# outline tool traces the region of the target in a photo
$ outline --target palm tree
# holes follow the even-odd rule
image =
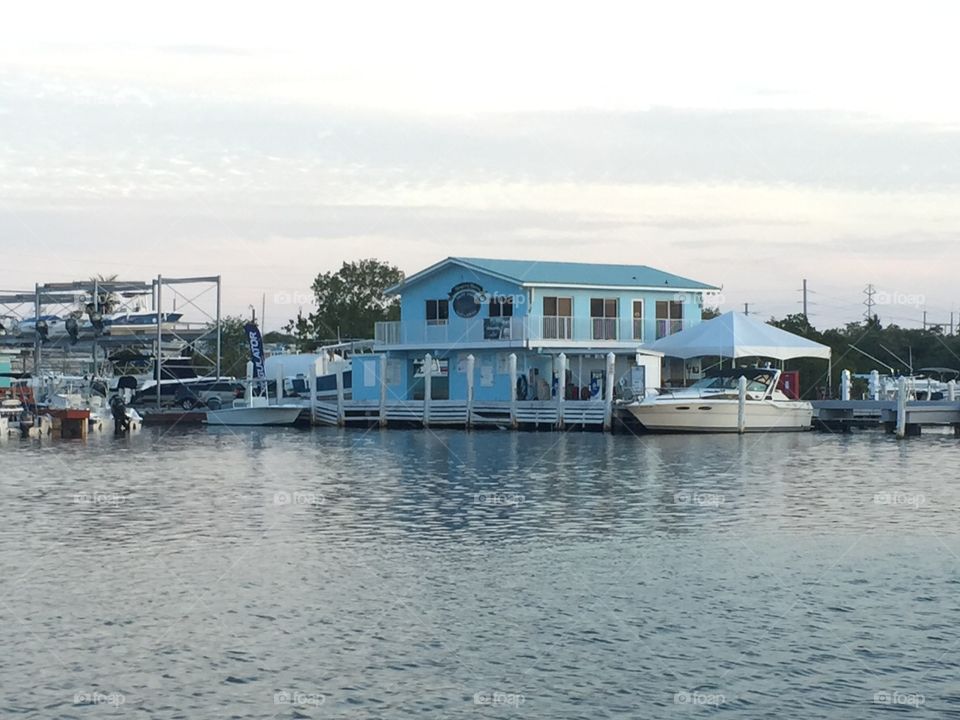
[[[100,284],[116,282],[118,276],[115,274],[107,276],[100,274],[90,278],[91,286],[90,295],[92,301],[86,304],[85,309],[88,315],[92,315],[96,310],[105,315],[113,313],[121,302],[119,296],[115,293],[106,291],[99,287]]]

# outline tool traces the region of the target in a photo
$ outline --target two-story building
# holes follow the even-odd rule
[[[387,292],[400,295],[401,320],[376,324],[374,352],[388,356],[385,365],[376,357],[354,356],[353,399],[374,401],[380,394],[380,371],[384,366],[388,400],[422,400],[424,395],[424,357],[431,356],[431,400],[466,400],[468,356],[472,354],[474,398],[479,401],[508,401],[514,385],[519,400],[550,400],[564,386],[565,398],[583,400],[603,398],[607,354],[614,353],[616,379],[638,389],[661,385],[661,356],[644,351],[645,344],[700,322],[704,292],[719,290],[713,286],[645,266],[450,257],[410,276]],[[564,378],[557,375],[559,353],[566,356]],[[517,355],[515,376],[511,377],[509,355]]]

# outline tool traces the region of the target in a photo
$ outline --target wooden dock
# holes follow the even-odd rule
[[[827,400],[813,401],[815,427],[824,430],[845,432],[857,427],[881,425],[887,432],[895,433],[900,437],[920,435],[922,426],[952,426],[956,435],[960,436],[960,401],[909,401],[905,400]]]

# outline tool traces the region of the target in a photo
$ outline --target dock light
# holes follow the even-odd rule
[[[35,322],[35,331],[39,336],[42,342],[44,342],[48,339],[49,329],[48,325],[46,320],[40,319]]]
[[[69,317],[65,322],[65,328],[70,338],[72,344],[77,344],[79,333],[79,323],[75,317]]]

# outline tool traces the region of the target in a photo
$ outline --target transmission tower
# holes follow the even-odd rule
[[[867,296],[863,303],[866,307],[866,310],[864,314],[865,319],[869,322],[875,317],[874,310],[875,305],[874,296],[876,294],[876,290],[872,284],[868,284],[863,292]]]

